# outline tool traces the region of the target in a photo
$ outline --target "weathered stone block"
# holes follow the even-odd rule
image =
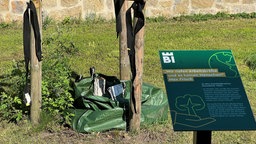
[[[193,8],[195,9],[200,8],[211,8],[213,6],[214,2],[214,0],[191,0],[192,9]]]
[[[110,9],[110,11],[114,10],[114,4],[112,0],[107,0],[106,3],[106,5],[109,11]]]
[[[25,4],[24,1],[13,1],[11,2],[12,12],[18,14],[22,14],[23,13]]]
[[[156,17],[160,16],[167,17],[168,18],[172,16],[172,14],[170,10],[169,11],[163,10],[165,11],[157,9],[154,9],[151,11],[152,17]]]
[[[4,22],[4,18],[3,14],[0,13],[0,23],[3,23]]]
[[[158,5],[158,0],[147,0],[146,3],[147,6],[150,7],[154,7]]]
[[[159,5],[164,8],[169,8],[173,5],[172,1],[168,0],[164,0],[166,1],[161,1],[160,0]]]
[[[76,6],[74,5],[78,4],[78,0],[61,0],[61,6],[65,7]]]
[[[161,16],[169,18],[172,17],[172,14],[170,10],[165,10],[161,12]]]
[[[193,13],[196,14],[213,14],[217,13],[216,10],[212,9],[199,9],[201,10],[197,10]]]
[[[0,12],[8,11],[9,9],[9,0],[0,0]]]
[[[178,0],[180,1],[176,1],[174,4],[174,6],[173,10],[175,15],[184,15],[189,13],[189,7],[188,9],[189,5],[189,0]]]
[[[99,13],[99,17],[103,18],[107,20],[111,20],[115,19],[114,12],[101,12],[103,13]]]
[[[255,12],[255,6],[253,5],[235,5],[231,7],[231,13],[240,13],[247,12],[248,13]]]
[[[50,8],[58,6],[57,5],[57,0],[43,0],[42,3],[42,7],[45,8]]]
[[[4,17],[5,22],[9,23],[12,22],[12,15],[11,17],[10,13],[7,13]]]
[[[228,12],[228,8],[223,5],[219,4],[215,4],[217,5],[215,6],[218,11],[223,12]]]
[[[238,0],[224,0],[224,2],[229,3],[236,3],[240,1]]]
[[[13,14],[8,17],[10,18],[6,17],[6,21],[7,20],[10,22],[22,22],[23,20],[23,15],[22,15]],[[7,14],[7,16],[8,16],[8,15]]]
[[[51,11],[48,15],[48,17],[52,18],[59,21],[65,19],[67,17],[81,18],[82,11],[82,7],[81,6],[77,6],[75,7],[62,9],[60,10]]]
[[[84,5],[84,11],[89,11],[98,12],[104,9],[104,0],[84,0],[83,7]]]
[[[156,9],[152,9],[151,12],[152,17],[156,17],[161,16],[161,10]]]
[[[243,0],[242,3],[245,4],[254,4],[252,3],[256,2],[255,0]]]

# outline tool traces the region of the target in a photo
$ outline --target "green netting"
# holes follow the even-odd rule
[[[74,115],[72,122],[72,128],[79,132],[99,132],[108,130],[113,129],[126,129],[126,121],[128,113],[129,100],[130,92],[130,81],[125,82],[126,86],[125,95],[118,97],[117,101],[112,100],[108,94],[104,94],[103,96],[93,96],[93,86],[91,86],[92,78],[85,78],[78,82],[75,82],[74,87],[75,97],[75,101],[74,103],[75,109],[71,110]],[[142,109],[141,114],[141,124],[150,124],[155,122],[162,121],[167,119],[168,111],[168,103],[166,94],[159,88],[153,86],[149,84],[143,83],[142,90],[141,105]]]

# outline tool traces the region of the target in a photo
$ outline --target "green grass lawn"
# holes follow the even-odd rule
[[[169,20],[157,21],[150,20],[146,21],[145,31],[144,64],[144,73],[143,78],[144,82],[150,83],[164,89],[164,85],[158,52],[160,50],[194,50],[203,49],[201,50],[231,49],[235,58],[246,91],[255,116],[256,116],[256,72],[251,70],[246,66],[244,61],[248,55],[256,54],[256,19],[236,19],[232,20],[212,20],[195,22],[189,21],[173,21]],[[85,76],[89,76],[89,69],[92,65],[96,67],[96,72],[112,75],[119,76],[119,45],[115,30],[115,22],[84,22],[61,25],[50,23],[48,27],[43,30],[43,38],[44,42],[51,38],[55,39],[59,32],[63,39],[73,43],[78,52],[70,58],[70,63],[72,70]],[[32,127],[26,123],[17,125],[2,122],[0,125],[0,143],[31,143],[35,142],[42,143],[83,143],[85,142],[92,143],[96,142],[101,143],[118,143],[151,143],[164,143],[183,144],[192,143],[192,132],[174,132],[170,122],[148,126],[143,126],[140,134],[136,135],[115,131],[104,133],[88,134],[82,135],[71,132],[66,135],[60,130],[35,133],[31,132]],[[4,28],[0,28],[0,75],[6,74],[12,65],[13,61],[23,60],[22,31],[22,25],[12,25]],[[213,132],[213,136],[212,140],[214,144],[231,144],[235,143],[244,144],[242,143],[252,144],[256,143],[256,132],[252,131],[231,131],[220,132]],[[43,52],[47,54],[51,47],[43,45]]]

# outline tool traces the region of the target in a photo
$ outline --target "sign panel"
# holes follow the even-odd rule
[[[210,131],[217,130],[256,130],[256,123],[246,94],[233,56],[231,50],[192,50],[188,51],[159,51],[160,56],[164,80],[168,97],[173,126],[175,131],[195,131],[206,130]]]

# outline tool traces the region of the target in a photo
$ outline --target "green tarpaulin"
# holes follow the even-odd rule
[[[85,133],[92,132],[99,132],[114,129],[126,129],[126,121],[128,113],[128,109],[130,92],[130,81],[125,81],[126,87],[125,92],[123,96],[119,96],[116,101],[112,100],[108,94],[104,94],[103,96],[94,96],[93,93],[92,78],[85,78],[78,82],[75,82],[74,86],[75,100],[74,104],[75,108],[71,111],[74,115],[72,122],[72,128],[77,131]],[[159,88],[157,88],[149,84],[144,83],[142,89],[141,108],[142,106],[141,117],[141,124],[150,124],[156,122],[162,121],[167,119],[168,111],[168,103],[166,94]]]

